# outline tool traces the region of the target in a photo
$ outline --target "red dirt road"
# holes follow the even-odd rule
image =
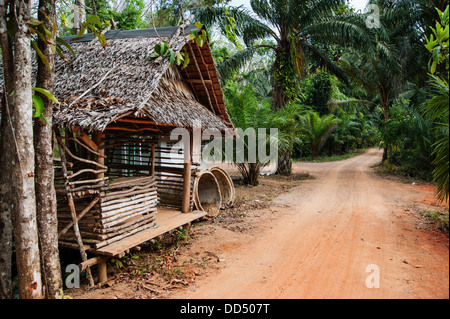
[[[373,173],[372,165],[380,161],[382,153],[378,150],[370,150],[364,154],[341,162],[319,163],[300,163],[295,169],[309,172],[316,178],[273,200],[273,206],[283,207],[277,219],[264,222],[259,233],[251,239],[237,244],[235,248],[226,251],[226,261],[220,271],[198,281],[195,291],[186,290],[173,294],[171,298],[273,299],[346,298],[449,298],[449,260],[448,237],[431,230],[424,230],[417,226],[417,218],[407,213],[411,205],[418,205],[431,195],[418,190],[418,186],[386,180]],[[368,276],[376,276],[374,269],[379,270],[379,288],[368,288],[365,283]]]

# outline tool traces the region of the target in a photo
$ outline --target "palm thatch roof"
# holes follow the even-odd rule
[[[202,128],[215,128],[223,131],[233,127],[226,111],[218,73],[207,42],[201,49],[189,36],[189,32],[196,26],[188,26],[184,29],[175,27],[158,29],[134,30],[129,31],[115,30],[106,33],[107,45],[105,49],[89,34],[79,38],[64,38],[71,46],[75,55],[66,50],[65,55],[68,62],[58,59],[55,68],[56,77],[54,94],[62,104],[55,106],[53,118],[54,125],[61,127],[79,127],[90,130],[103,131],[114,122],[126,117],[143,118],[149,119],[157,126],[191,127],[200,120]],[[155,45],[163,41],[170,42],[170,48],[176,52],[186,49],[190,56],[190,64],[183,70],[177,66],[170,66],[168,58],[152,58]]]

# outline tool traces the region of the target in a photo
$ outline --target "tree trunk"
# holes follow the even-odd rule
[[[290,176],[292,172],[292,150],[288,149],[289,150],[280,150],[279,152],[278,165],[276,174],[286,176]]]
[[[77,0],[75,1],[74,12],[74,32],[76,36],[81,30],[83,24],[86,20],[85,0]]]
[[[381,97],[381,100],[383,104],[384,118],[386,124],[389,120],[389,99],[385,97]],[[383,153],[382,162],[387,161],[389,156],[388,153],[388,147],[390,146],[385,143],[386,144],[384,148]]]
[[[9,125],[7,123],[9,108],[4,94],[2,102],[0,152],[0,299],[12,299],[12,285],[11,278],[13,231],[11,216],[12,209],[11,202],[11,188],[8,186],[11,185],[11,169],[10,165],[11,161],[10,154],[11,146],[9,142],[11,137]]]
[[[311,152],[311,159],[314,161],[318,158],[319,154],[320,151],[316,148],[312,147]]]
[[[285,86],[287,85],[286,80],[286,65],[285,67],[286,59],[285,52],[281,47],[276,54],[276,58],[273,66],[272,91],[273,106],[276,112],[285,106],[288,101],[288,97],[285,91]]]
[[[11,200],[12,196],[10,186],[12,181],[11,174],[11,157],[12,141],[10,121],[11,106],[12,104],[8,102],[14,98],[9,96],[13,90],[14,81],[13,60],[11,46],[11,40],[8,35],[6,22],[7,6],[4,0],[0,0],[0,46],[2,51],[3,65],[4,82],[1,114],[0,137],[0,299],[12,299],[12,282],[11,282],[13,230],[11,217],[12,209],[12,204]]]
[[[60,295],[62,284],[58,245],[58,227],[56,194],[54,186],[54,174],[52,141],[53,137],[52,124],[52,119],[53,103],[45,96],[41,95],[45,105],[43,113],[49,124],[47,124],[39,118],[36,119],[34,125],[34,134],[36,169],[35,174],[37,219],[38,223],[40,247],[41,251],[44,291],[46,298],[53,299]],[[52,30],[52,23],[49,19],[56,21],[56,11],[55,0],[40,0],[39,5],[39,20],[45,21],[45,25],[48,30]],[[36,87],[43,88],[52,92],[54,88],[54,74],[39,59]],[[38,45],[41,50],[48,60],[51,68],[53,68],[55,63],[55,56],[50,46],[44,41],[39,39]],[[53,34],[52,43],[55,43],[56,34]]]
[[[257,186],[259,183],[259,179],[261,171],[261,164],[259,163],[249,163],[245,162],[247,163],[236,163],[236,165],[242,176],[243,180],[244,185]]]
[[[15,79],[14,88],[13,127],[14,131],[13,142],[16,147],[10,150],[16,155],[15,162],[12,166],[12,184],[14,192],[13,200],[14,204],[13,217],[15,246],[16,250],[16,261],[19,281],[19,293],[21,299],[37,299],[42,298],[42,288],[38,237],[36,217],[35,182],[34,176],[35,158],[33,143],[32,100],[31,76],[32,70],[30,41],[32,36],[26,22],[31,18],[31,9],[30,0],[17,1],[15,7],[14,63],[14,71]]]

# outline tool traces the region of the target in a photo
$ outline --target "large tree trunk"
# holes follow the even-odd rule
[[[52,125],[52,119],[53,103],[46,97],[41,95],[45,105],[43,113],[49,123],[47,125],[42,119],[37,118],[34,123],[36,171],[35,170],[37,219],[39,231],[44,289],[47,298],[52,299],[56,298],[60,293],[62,288],[61,269],[59,257],[58,242],[58,230],[56,193],[54,186],[53,150],[52,143],[53,136]],[[56,21],[56,11],[55,0],[40,0],[39,5],[40,10],[39,17],[40,21],[45,21],[45,25],[48,30],[52,30],[52,23],[49,19]],[[54,74],[39,59],[36,87],[47,89],[52,92],[54,88]],[[38,45],[41,50],[48,60],[51,68],[54,68],[55,56],[50,46],[43,40],[39,39]],[[51,43],[54,43],[56,35],[54,33]]]
[[[9,96],[13,90],[14,81],[13,60],[11,46],[11,40],[8,35],[6,22],[7,6],[4,0],[0,0],[0,46],[2,51],[4,82],[1,114],[0,139],[0,299],[12,299],[12,283],[11,281],[13,230],[11,218],[12,209],[11,178],[11,153],[12,141],[10,121],[11,105],[8,101],[14,98]]]
[[[285,91],[286,81],[286,54],[283,49],[279,49],[279,50],[276,54],[276,58],[273,67],[272,88],[272,92],[273,106],[276,111],[280,110],[286,105],[288,101],[288,97]]]
[[[27,22],[31,16],[30,0],[16,1],[15,10],[14,61],[14,73],[15,77],[14,90],[13,126],[14,130],[13,142],[16,147],[10,150],[16,155],[15,162],[12,166],[12,183],[14,194],[13,198],[14,204],[13,216],[14,234],[20,299],[35,299],[42,298],[42,289],[39,248],[36,214],[35,187],[34,171],[35,165],[35,157],[33,144],[32,99],[31,74],[31,48],[30,43],[31,35]]]
[[[10,160],[7,155],[10,153],[9,144],[5,141],[9,135],[5,119],[7,118],[6,108],[8,107],[4,98],[2,104],[2,105],[2,113],[0,148],[0,299],[11,299],[12,297],[11,269],[12,261],[12,238],[13,231],[11,219],[11,195],[9,186],[11,182],[10,170],[9,166]]]

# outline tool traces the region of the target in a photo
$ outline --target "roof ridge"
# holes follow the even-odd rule
[[[127,30],[121,29],[111,30],[105,33],[105,37],[107,41],[110,40],[120,39],[135,38],[143,37],[148,38],[158,38],[158,34],[164,38],[170,38],[177,32],[180,27],[174,26],[169,27],[164,27],[156,28],[156,33],[154,28]],[[95,37],[93,33],[89,33],[78,37],[76,35],[60,37],[65,41],[69,43],[80,43],[93,41]],[[190,23],[183,29],[184,35],[188,35],[190,31],[196,28],[199,29],[195,25]]]

